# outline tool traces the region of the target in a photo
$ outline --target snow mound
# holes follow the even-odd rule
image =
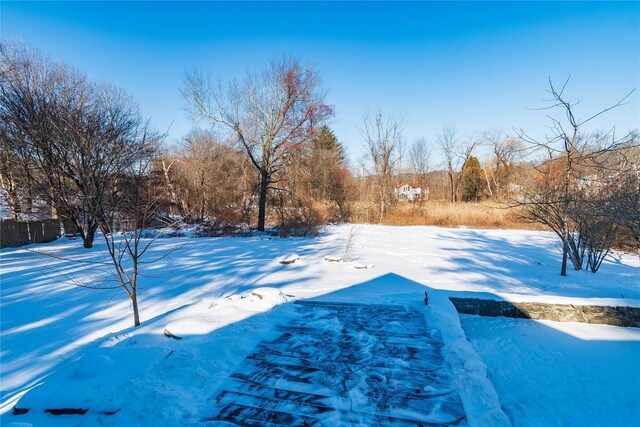
[[[114,362],[112,358],[106,355],[97,355],[97,356],[83,361],[73,376],[77,380],[86,380],[99,377],[113,368]]]
[[[162,332],[165,337],[179,340],[189,336],[200,336],[208,334],[221,326],[221,318],[225,318],[229,313],[246,313],[247,316],[255,312],[259,312],[288,301],[289,297],[279,289],[268,287],[261,287],[242,294],[238,294],[225,298],[219,298],[212,303],[208,300],[175,314],[177,318],[166,325]]]
[[[180,339],[189,335],[204,335],[209,333],[215,328],[212,326],[214,323],[212,317],[205,315],[193,315],[193,316],[180,319],[167,324],[162,333],[169,338]]]
[[[479,357],[468,340],[462,328],[460,319],[453,305],[444,292],[431,291],[429,295],[430,302],[428,309],[429,323],[439,330],[444,344],[443,355],[452,368],[456,375],[461,397],[470,427],[507,427],[513,425],[503,410],[498,395],[488,378],[486,366]]]

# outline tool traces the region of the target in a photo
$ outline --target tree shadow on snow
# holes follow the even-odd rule
[[[197,422],[211,414],[214,404],[213,400],[226,380],[262,341],[276,339],[283,332],[277,327],[286,325],[299,314],[294,303],[290,301],[205,334],[186,334],[179,341],[161,335],[162,326],[172,314],[168,312],[145,322],[148,327],[141,333],[132,328],[115,335],[113,346],[104,346],[104,339],[88,345],[78,353],[79,357],[49,378],[41,374],[39,381],[42,385],[29,393],[17,406],[31,405],[29,414],[18,416],[5,414],[3,422],[20,421],[76,425],[79,416],[56,417],[43,413],[48,399],[71,408],[86,408],[90,411],[83,417],[83,422],[120,425],[142,419],[157,424],[173,425],[186,422]],[[607,394],[637,407],[639,399],[623,395],[627,390],[600,390],[580,387],[585,381],[582,370],[558,365],[569,359],[544,357],[554,346],[570,356],[574,354],[583,358],[595,354],[593,363],[603,362],[610,352],[612,341],[573,336],[551,327],[548,323],[529,320],[464,316],[463,325],[473,331],[475,346],[483,352],[493,338],[486,328],[511,328],[517,331],[505,337],[514,340],[503,348],[505,360],[503,366],[489,366],[489,377],[497,383],[497,391],[508,405],[527,405],[524,393],[539,386],[567,390],[568,394],[555,401],[556,396],[536,398],[551,410],[564,399],[576,399],[585,403],[577,405],[589,413],[594,411],[592,402]],[[424,292],[433,293],[428,286],[393,273],[389,273],[345,288],[312,298],[306,301],[401,305],[417,310],[424,310]],[[523,350],[534,356],[519,360],[516,346],[528,342],[532,348]],[[628,410],[608,415],[621,422],[628,422]],[[514,371],[518,377],[508,377],[511,387],[503,388],[503,370],[508,375]],[[517,328],[524,321],[526,337],[519,341],[512,336],[524,333]],[[507,406],[506,410],[517,423],[521,413]],[[520,388],[520,402],[504,395]],[[617,376],[629,372],[617,371],[602,374]],[[433,290],[453,296],[455,292]],[[591,392],[587,400],[580,392]],[[545,370],[552,370],[554,375],[544,375]],[[223,266],[212,266],[210,273]],[[500,340],[500,330],[495,330],[496,336]],[[640,373],[636,373],[635,380],[640,379]],[[256,248],[261,251],[269,248]]]
[[[127,328],[132,322],[130,301],[122,289],[99,290],[76,286],[116,285],[104,260],[108,258],[103,242],[97,240],[93,249],[85,250],[80,241],[60,240],[50,243],[2,250],[1,325],[0,377],[1,381],[0,412],[5,411],[27,390],[43,382],[45,378],[99,338]],[[300,272],[294,280],[278,274],[278,257],[292,251],[306,258],[320,258],[327,249],[315,239],[281,239],[257,236],[246,238],[185,238],[159,239],[145,256],[142,262],[157,261],[142,264],[140,282],[140,309],[143,323],[149,323],[182,306],[196,303],[204,298],[213,298],[263,286],[278,288],[291,284],[315,280],[315,275],[305,272],[304,264],[288,269]]]

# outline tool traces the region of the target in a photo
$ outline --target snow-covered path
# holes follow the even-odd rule
[[[291,426],[322,425],[330,426],[341,425],[456,425],[466,417],[455,382],[441,354],[442,340],[436,330],[428,331],[422,308],[400,306],[352,304],[304,300],[298,303],[299,316],[277,328],[283,333],[274,340],[262,342],[231,376],[216,399],[216,407],[208,420],[226,421],[246,426],[284,425]]]

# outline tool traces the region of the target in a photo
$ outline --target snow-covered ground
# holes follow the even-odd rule
[[[554,234],[530,231],[455,229],[358,225],[349,263],[326,262],[324,256],[341,257],[352,226],[329,226],[318,238],[283,239],[258,236],[243,238],[169,238],[157,240],[145,260],[157,260],[143,266],[143,292],[140,303],[142,326],[133,330],[129,301],[122,290],[92,290],[74,285],[90,285],[110,276],[102,262],[106,260],[105,246],[99,241],[93,250],[84,250],[81,241],[64,240],[26,248],[2,249],[0,407],[2,424],[13,421],[39,422],[34,413],[15,418],[6,413],[31,388],[20,404],[56,397],[56,404],[77,405],[79,394],[93,410],[122,408],[116,415],[100,418],[104,424],[181,424],[197,420],[218,385],[259,342],[272,336],[275,323],[292,316],[290,300],[319,297],[344,301],[413,305],[419,306],[426,289],[443,324],[439,326],[453,356],[471,357],[473,352],[459,340],[461,329],[442,320],[450,310],[446,296],[479,291],[494,298],[640,306],[640,262],[637,255],[615,253],[609,256],[597,274],[571,271],[568,277],[558,275],[560,256]],[[627,344],[638,360],[639,330],[628,328],[623,341],[612,327],[609,341],[601,340],[614,353]],[[468,379],[483,373],[483,364],[458,362],[469,371]],[[611,380],[607,387],[625,389],[633,378]],[[288,254],[297,254],[301,259],[287,266],[279,263]],[[618,403],[608,400],[602,411],[616,412]],[[479,380],[467,389],[484,389],[488,397],[487,384]],[[263,297],[251,295],[255,288],[271,288]],[[163,336],[165,329],[185,339],[179,341]],[[91,425],[96,419],[85,416],[82,421],[73,420]],[[73,389],[64,385],[75,380]]]
[[[467,315],[462,315],[462,324],[469,339],[488,368],[489,375],[514,426],[636,426],[640,424],[640,331],[636,328],[622,328],[612,326],[501,318],[490,318]]]

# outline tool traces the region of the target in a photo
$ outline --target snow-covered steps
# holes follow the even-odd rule
[[[422,313],[402,306],[354,304],[314,301],[298,301],[299,316],[279,328],[283,333],[273,341],[262,342],[231,376],[217,397],[210,416],[202,421],[267,426],[350,425],[438,426],[465,423],[466,415],[452,376],[444,367],[441,339],[430,332]]]

